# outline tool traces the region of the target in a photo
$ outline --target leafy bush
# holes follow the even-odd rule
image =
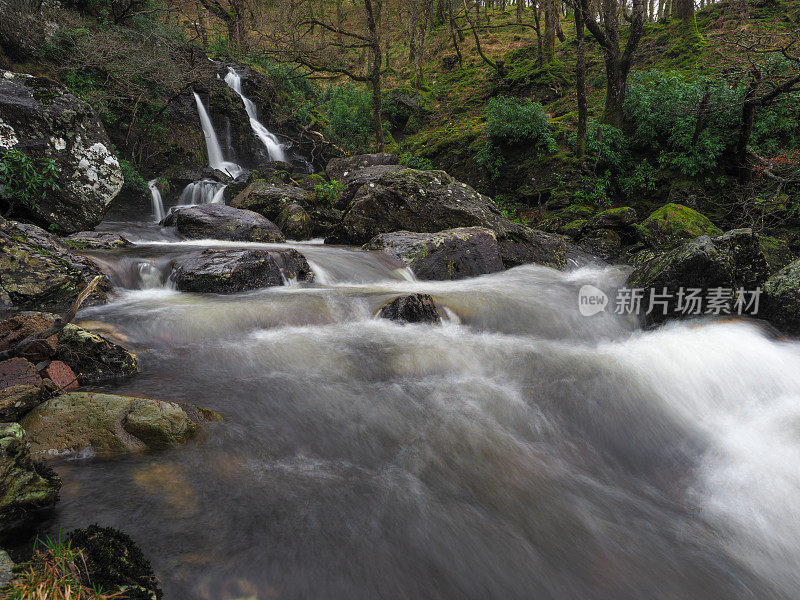
[[[500,177],[502,168],[506,163],[506,159],[499,148],[490,141],[487,141],[478,152],[475,157],[475,162],[482,167],[492,179],[496,179]]]
[[[589,159],[597,164],[597,169],[601,171],[608,170],[615,172],[621,172],[626,169],[630,158],[629,141],[621,130],[609,125],[590,122],[587,128],[586,155]],[[569,143],[573,145],[576,143],[576,134],[572,134],[569,139]]]
[[[552,152],[556,146],[550,127],[549,119],[541,104],[530,100],[504,96],[500,96],[489,99],[486,110],[486,132],[492,143],[502,146],[526,143],[545,151]]]
[[[146,181],[130,161],[121,158],[119,161],[124,180],[125,187],[134,191],[145,192],[148,188]]]
[[[434,166],[431,160],[413,153],[408,152],[400,154],[400,164],[413,169],[424,170],[433,170]]]
[[[628,200],[637,200],[648,193],[657,190],[658,170],[650,164],[647,160],[644,160],[637,165],[629,175],[619,178],[619,183],[621,190]]]
[[[321,183],[314,186],[315,197],[319,200],[323,201],[332,206],[336,201],[343,188],[343,184],[335,180],[334,180],[329,183]]]
[[[613,177],[610,171],[606,171],[602,176],[584,176],[581,182],[581,187],[575,192],[574,204],[586,204],[594,206],[598,208],[608,208],[611,204],[610,194],[613,193]]]
[[[40,201],[44,199],[49,191],[59,191],[58,179],[59,167],[53,159],[45,158],[34,160],[18,149],[10,149],[0,154],[0,197],[7,203],[6,213],[10,213],[17,201],[21,202],[25,207],[36,210]]]
[[[327,117],[327,124],[325,128],[325,135],[330,141],[347,150],[356,153],[368,150],[373,132],[372,96],[367,90],[350,84],[343,84],[329,88],[323,96],[324,107]]]

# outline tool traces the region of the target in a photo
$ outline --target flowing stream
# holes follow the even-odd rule
[[[207,110],[198,94],[194,91],[194,96],[196,103],[207,148],[207,152],[209,163],[211,167],[227,174],[234,179],[240,175],[244,170],[239,164],[225,160],[223,154],[218,138]]]
[[[383,255],[313,243],[288,243],[308,257],[317,281],[227,296],[180,293],[169,286],[170,262],[178,255],[210,246],[235,247],[243,244],[210,240],[185,242],[145,219],[108,220],[103,227],[136,239],[133,248],[91,254],[113,278],[117,295],[109,305],[81,310],[82,322],[97,322],[138,351],[142,374],[106,389],[118,393],[200,404],[225,416],[199,442],[171,451],[112,459],[84,456],[60,460],[55,466],[65,480],[52,532],[97,522],[125,529],[144,548],[171,599],[281,598],[594,599],[797,599],[800,588],[800,346],[772,339],[752,322],[695,322],[645,332],[613,313],[584,317],[577,310],[577,290],[586,283],[605,289],[624,281],[623,269],[590,267],[563,272],[532,265],[456,282],[422,282]],[[393,297],[412,292],[430,293],[450,317],[441,325],[401,325],[374,317],[378,308]]]

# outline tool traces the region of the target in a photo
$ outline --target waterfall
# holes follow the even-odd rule
[[[152,199],[153,216],[156,223],[159,223],[165,216],[162,197],[156,185],[157,180],[154,179],[147,183],[150,191]]]
[[[209,179],[204,179],[187,184],[182,192],[179,201],[179,205],[193,205],[217,203],[224,203],[223,194],[226,185],[222,183]]]
[[[213,168],[226,173],[235,179],[243,172],[243,168],[239,164],[224,160],[222,150],[209,115],[198,94],[194,91],[194,95],[207,147],[209,165]]]
[[[267,149],[270,159],[276,161],[286,161],[286,155],[277,137],[272,133],[261,123],[257,120],[257,108],[253,102],[243,95],[242,88],[242,77],[230,66],[229,71],[224,79],[228,86],[240,96],[244,104],[245,109],[250,119],[251,126],[255,134]]]

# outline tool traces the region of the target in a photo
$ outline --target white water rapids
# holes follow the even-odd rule
[[[104,227],[139,239],[133,248],[91,253],[111,276],[118,292],[110,305],[82,310],[79,318],[109,325],[139,353],[143,373],[112,388],[115,392],[199,404],[225,416],[198,444],[172,451],[117,459],[63,460],[55,466],[66,480],[53,531],[98,522],[123,528],[146,550],[171,599],[263,598],[617,599],[797,599],[800,587],[800,344],[772,339],[757,323],[698,321],[645,332],[621,317],[604,313],[587,318],[578,313],[577,292],[584,283],[608,290],[625,280],[623,269],[588,267],[564,273],[532,265],[458,282],[421,282],[389,258],[356,249],[290,242],[307,257],[316,274],[315,284],[265,289],[231,296],[187,294],[169,288],[170,263],[176,257],[208,246],[235,247],[243,244],[210,240],[185,242],[154,226],[109,221]],[[426,292],[454,315],[442,325],[401,325],[374,317],[381,305],[399,294]]]

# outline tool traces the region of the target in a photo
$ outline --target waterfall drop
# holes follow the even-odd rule
[[[224,79],[228,86],[240,96],[244,104],[245,109],[250,119],[251,126],[255,134],[264,145],[268,152],[270,160],[279,161],[286,161],[286,155],[284,150],[277,137],[272,133],[261,123],[257,120],[257,108],[253,102],[243,95],[242,88],[242,77],[230,66],[229,71]]]
[[[150,191],[152,200],[153,216],[155,222],[158,223],[163,219],[165,215],[162,197],[156,185],[157,180],[154,179],[147,183]]]
[[[179,201],[180,206],[220,203],[224,203],[223,194],[226,185],[222,183],[209,179],[204,179],[187,184],[182,192]]]
[[[198,94],[194,91],[194,95],[207,147],[209,165],[213,168],[226,173],[235,179],[245,170],[239,165],[224,159],[220,144],[209,115]]]

